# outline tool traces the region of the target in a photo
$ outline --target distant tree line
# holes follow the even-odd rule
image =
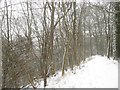
[[[108,58],[113,57],[120,58],[120,2],[115,3],[111,2],[100,3],[100,2],[95,3],[89,2],[83,2],[79,3],[73,2],[34,2],[31,1],[21,2],[18,5],[20,6],[19,10],[13,10],[14,5],[6,0],[4,1],[4,7],[0,8],[0,27],[2,35],[2,57],[3,67],[2,88],[18,88],[25,85],[30,84],[35,88],[34,80],[39,79],[44,79],[44,88],[47,84],[47,79],[50,75],[54,75],[58,70],[62,70],[61,75],[64,75],[64,71],[68,69],[68,68],[73,69],[74,66],[79,66],[81,62],[84,62],[87,57],[94,55],[98,55],[107,56]],[[10,5],[7,4],[10,3]]]

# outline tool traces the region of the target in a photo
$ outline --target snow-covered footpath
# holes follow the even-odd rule
[[[52,76],[47,79],[48,83],[46,87],[47,88],[118,88],[118,62],[112,59],[110,59],[110,60],[105,57],[100,56],[96,55],[98,56],[94,56],[86,59],[87,60],[78,67],[74,67],[74,70],[72,71],[69,69],[66,71],[64,76],[61,76],[61,71],[59,71],[55,74],[57,75]],[[43,88],[43,82],[44,84],[43,80],[39,80],[35,82],[36,87],[39,88]],[[29,87],[31,87],[30,85]]]

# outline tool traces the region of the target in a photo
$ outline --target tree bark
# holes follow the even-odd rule
[[[116,2],[115,4],[116,16],[115,14],[116,22],[116,59],[119,59],[120,57],[120,2]]]
[[[73,20],[73,57],[74,63],[76,66],[77,62],[76,58],[77,60],[76,56],[77,58],[76,53],[76,2],[73,2],[73,7],[74,11],[73,15],[74,13]]]

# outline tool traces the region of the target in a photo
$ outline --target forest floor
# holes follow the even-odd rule
[[[113,58],[109,59],[107,57],[103,57],[103,56],[96,55],[86,59],[86,61],[79,66],[74,67],[74,69],[73,70],[67,69],[69,70],[65,71],[65,75],[63,76],[61,75],[61,71],[56,72],[56,74],[55,75],[48,78],[47,80],[47,84],[46,88],[118,88],[118,63],[117,61],[112,59]],[[43,88],[44,85],[42,84],[44,83],[43,80],[38,80],[35,82],[35,86],[38,88]],[[29,84],[28,87],[31,87]]]

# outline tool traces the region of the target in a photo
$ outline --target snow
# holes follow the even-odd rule
[[[107,57],[103,57],[98,55],[85,59],[87,60],[79,66],[73,67],[75,68],[71,71],[69,68],[66,72],[65,70],[65,75],[63,76],[61,76],[61,71],[59,71],[55,74],[57,75],[52,76],[47,79],[47,83],[48,83],[46,87],[47,88],[118,88],[118,63],[117,61],[112,59],[113,58],[109,59]],[[42,84],[44,83],[43,80],[39,80],[35,82],[35,84],[37,88],[43,88],[44,85]],[[32,87],[30,86],[28,85],[28,87]]]

